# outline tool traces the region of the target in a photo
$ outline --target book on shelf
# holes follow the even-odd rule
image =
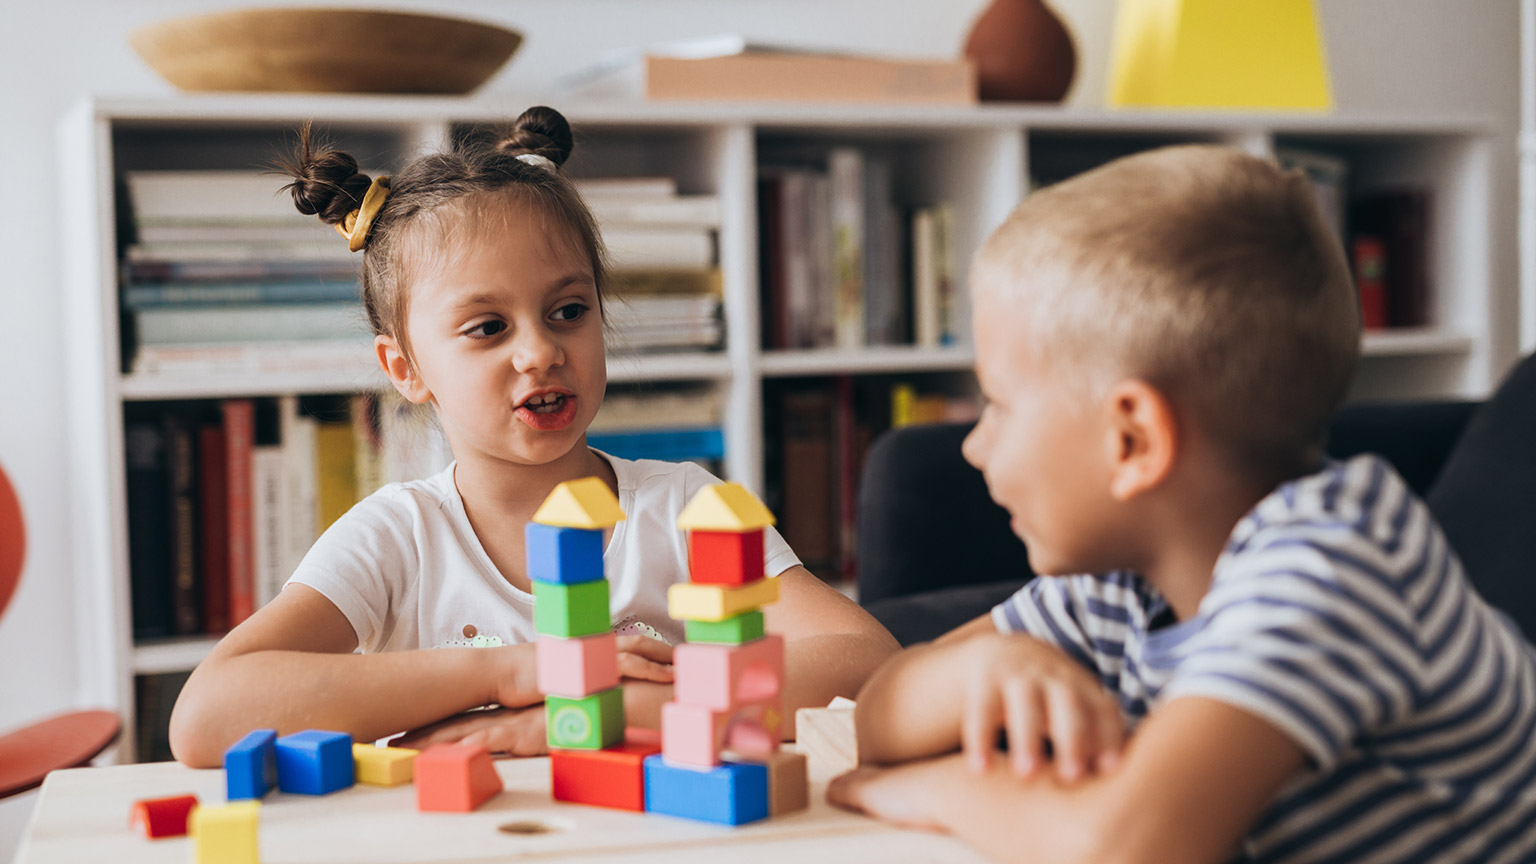
[[[242,221],[317,224],[319,220],[297,212],[291,197],[283,188],[286,180],[270,172],[247,170],[148,170],[125,172],[124,179],[134,220],[138,224],[198,224]]]
[[[284,567],[290,573],[299,565],[317,535],[315,529],[318,519],[318,493],[316,443],[318,420],[303,412],[299,397],[295,395],[284,395],[277,399],[278,422],[283,458],[284,525],[282,535],[284,542]]]
[[[865,343],[865,226],[864,159],[860,150],[852,147],[835,147],[828,155],[828,178],[830,186],[830,214],[832,238],[832,266],[835,303],[833,326],[836,347],[847,349],[862,347]]]
[[[704,462],[722,459],[725,454],[724,435],[719,427],[702,428],[673,428],[596,432],[589,432],[587,440],[589,446],[617,457],[629,459],[655,459],[669,461],[697,461]]]
[[[130,267],[142,264],[161,268],[171,264],[193,267],[210,267],[216,265],[250,267],[282,266],[281,262],[322,262],[338,267],[345,265],[357,266],[357,259],[343,240],[322,235],[314,241],[296,242],[251,242],[247,241],[158,243],[152,244],[137,243],[126,248],[124,258]]]
[[[344,304],[356,309],[361,303],[359,284],[353,279],[326,279],[317,278],[295,281],[269,282],[226,281],[222,282],[173,282],[129,283],[123,291],[124,306],[130,309],[142,309],[167,306],[219,306],[238,313],[242,308],[270,305],[315,304]]]
[[[685,295],[721,297],[723,293],[723,275],[719,267],[712,267],[707,269],[654,269],[615,271],[611,273],[611,294],[620,299],[639,296],[664,296]]]
[[[846,52],[752,43],[736,35],[662,44],[623,52],[592,67],[561,79],[560,86],[564,91],[587,98],[710,101],[856,102],[894,104],[973,104],[977,98],[975,68],[965,59],[915,59],[851,54]]]
[[[156,306],[137,309],[134,313],[134,326],[138,344],[239,343],[303,340],[367,340],[372,336],[363,307],[358,302],[324,303],[274,303],[202,306]]]
[[[866,341],[872,345],[894,345],[909,342],[907,319],[910,302],[910,291],[902,262],[905,245],[902,213],[895,203],[894,179],[895,165],[890,158],[872,154],[865,159],[864,184],[864,220],[865,242],[864,284]]]
[[[357,500],[357,479],[353,435],[350,419],[340,421],[320,422],[316,432],[317,488],[318,504],[317,521],[314,527],[315,535],[321,533],[345,513]]]
[[[606,396],[588,429],[589,433],[596,432],[684,428],[719,427],[723,411],[721,394],[713,388],[679,388],[650,392],[611,392]]]
[[[953,211],[948,205],[917,208],[912,217],[911,268],[912,272],[914,343],[920,346],[929,347],[954,344],[959,338],[956,327],[955,264],[952,237]]]
[[[679,197],[679,190],[675,178],[665,175],[577,177],[572,182],[591,208],[598,201],[617,202],[652,202]]]
[[[132,631],[135,639],[166,637],[174,634],[172,567],[170,525],[171,504],[168,443],[164,424],[160,418],[136,410],[125,413],[125,449],[127,524],[129,536],[129,563],[131,590]]]
[[[209,633],[222,633],[230,630],[229,579],[228,473],[226,436],[222,423],[204,423],[198,430],[198,474],[199,518],[198,525],[201,568],[199,579],[202,594],[204,626]]]
[[[1377,237],[1383,248],[1381,277],[1384,288],[1387,323],[1389,327],[1421,327],[1429,323],[1433,289],[1429,267],[1431,197],[1428,189],[1412,188],[1382,189],[1365,195],[1350,203],[1350,224],[1355,236]]]
[[[153,762],[170,761],[174,758],[170,748],[169,733],[170,716],[181,691],[191,673],[188,671],[135,676],[134,720],[136,757],[139,762]]]
[[[722,213],[718,197],[713,195],[690,195],[653,198],[638,196],[605,196],[600,194],[587,197],[588,206],[599,225],[605,230],[632,225],[647,225],[716,229],[721,225]]]
[[[255,581],[252,509],[252,452],[255,445],[255,402],[250,399],[231,399],[221,403],[224,425],[227,466],[226,470],[229,564],[229,618],[231,627],[237,626],[255,612]]]
[[[134,286],[145,286],[165,284],[194,285],[209,283],[241,283],[288,282],[304,280],[346,281],[357,282],[358,262],[350,257],[279,258],[271,257],[248,257],[230,260],[200,260],[181,258],[145,258],[133,255],[131,247],[122,268],[123,283]]]
[[[658,225],[639,225],[631,223],[620,226],[604,227],[602,233],[612,267],[617,270],[675,269],[705,269],[714,267],[716,262],[715,236],[711,229],[692,226]]]
[[[333,228],[312,216],[301,216],[301,221],[239,223],[217,222],[174,224],[139,224],[136,229],[137,242],[151,247],[179,244],[218,244],[231,243],[261,245],[269,244],[302,246],[306,244],[335,244],[340,239]]]
[[[282,445],[263,445],[252,448],[252,505],[251,510],[255,608],[259,609],[275,598],[292,571],[288,566],[289,550],[288,526],[284,512],[286,471],[285,457]]]
[[[838,551],[834,523],[837,477],[833,430],[834,396],[825,388],[785,390],[777,400],[778,428],[778,491],[775,509],[779,517],[779,531],[807,568],[820,575],[828,574],[837,563]]]
[[[136,375],[196,375],[315,373],[335,373],[356,370],[358,387],[376,386],[378,382],[370,377],[378,373],[372,342],[354,338],[256,343],[201,343],[154,345],[141,345],[134,355],[131,370]]]
[[[170,411],[163,416],[167,437],[171,514],[169,522],[172,566],[172,592],[173,632],[177,635],[189,635],[203,632],[203,621],[198,574],[195,434],[191,419],[178,411]]]

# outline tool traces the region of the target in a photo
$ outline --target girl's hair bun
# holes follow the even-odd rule
[[[297,209],[307,215],[317,215],[324,223],[339,224],[348,214],[359,207],[372,181],[368,175],[359,172],[356,160],[349,154],[331,149],[316,150],[313,144],[310,127],[307,123],[301,130],[298,152],[283,163],[282,168],[294,180],[284,188],[290,191]]]
[[[548,159],[556,165],[563,165],[570,155],[573,147],[573,138],[569,123],[560,112],[545,106],[535,106],[524,111],[514,123],[511,130],[495,145],[498,151],[514,155],[535,154]]]

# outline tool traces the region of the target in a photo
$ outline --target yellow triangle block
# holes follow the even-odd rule
[[[774,516],[759,499],[744,487],[734,482],[708,486],[698,492],[678,516],[677,526],[684,530],[743,532],[760,529],[775,524]]]
[[[1332,106],[1331,90],[1314,0],[1121,0],[1114,37],[1109,104],[1119,106],[1266,108],[1329,110]]]
[[[591,529],[607,528],[626,518],[616,498],[606,484],[596,476],[560,483],[549,495],[534,515],[533,521],[542,524],[563,527]]]

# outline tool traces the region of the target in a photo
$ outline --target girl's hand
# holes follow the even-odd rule
[[[422,749],[438,744],[465,743],[480,745],[495,753],[504,753],[516,756],[535,756],[547,753],[545,707],[542,703],[519,708],[496,708],[467,712],[412,731],[390,743],[394,746]]]
[[[985,774],[1000,731],[1005,732],[1013,771],[1020,778],[1030,776],[1045,759],[1044,742],[1050,741],[1058,777],[1070,783],[1094,771],[1110,771],[1116,765],[1126,732],[1119,705],[1096,677],[1054,646],[1030,637],[990,632],[971,639],[965,671],[966,683],[961,732],[962,748],[973,771]]]
[[[673,683],[673,647],[664,642],[641,635],[629,635],[617,637],[619,671],[622,678],[665,683]]]

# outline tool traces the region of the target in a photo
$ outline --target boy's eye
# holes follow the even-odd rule
[[[573,302],[562,306],[555,310],[552,316],[555,320],[565,322],[571,322],[579,320],[585,315],[589,308],[585,303]]]
[[[498,334],[505,330],[507,325],[503,321],[492,319],[480,323],[465,331],[465,335],[475,338],[489,338]]]

